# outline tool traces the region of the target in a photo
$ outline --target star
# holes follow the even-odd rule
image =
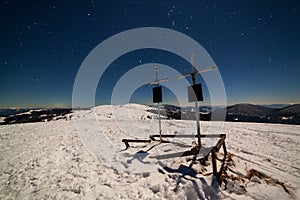
[[[295,76],[300,73],[286,74],[296,68],[299,39],[299,30],[296,25],[299,12],[299,8],[297,3],[290,2],[286,5],[277,3],[267,5],[259,2],[244,4],[228,5],[221,5],[214,2],[204,3],[182,3],[178,1],[141,1],[131,0],[120,3],[119,7],[109,1],[101,1],[89,0],[84,3],[57,2],[45,4],[29,4],[22,1],[15,3],[11,6],[7,5],[12,0],[3,0],[0,4],[5,5],[0,9],[8,17],[0,21],[5,36],[0,42],[5,51],[0,62],[4,68],[15,64],[16,68],[9,71],[0,70],[2,82],[9,82],[10,72],[15,77],[30,77],[31,82],[38,81],[42,83],[51,71],[56,71],[62,63],[65,71],[69,70],[73,73],[68,80],[61,80],[61,75],[53,79],[53,89],[62,88],[58,83],[66,81],[66,85],[71,88],[77,71],[83,60],[94,47],[111,36],[118,33],[135,28],[149,27],[159,27],[173,29],[187,35],[202,45],[207,45],[208,50],[220,65],[229,66],[223,72],[224,80],[228,81],[230,87],[230,80],[243,80],[242,74],[231,74],[230,69],[234,65],[239,65],[241,69],[257,68],[263,65],[276,68],[283,71],[283,75]],[[137,55],[135,62],[139,65],[146,62],[155,57],[154,61],[158,63],[163,55],[148,56]],[[46,74],[22,74],[17,68],[33,71],[39,70],[40,62],[45,63]],[[162,61],[170,65],[178,66],[178,62],[185,62],[176,60],[171,57]],[[277,77],[272,77],[268,74],[264,74],[264,80],[270,79],[272,81]],[[119,60],[126,65],[127,56]],[[262,81],[258,78],[253,78],[258,85]],[[28,93],[33,93],[32,88],[28,88]],[[171,35],[162,36],[171,39]],[[12,90],[7,85],[6,91]],[[64,91],[63,96],[70,91]],[[243,64],[244,59],[249,63]],[[288,80],[285,86],[288,89]],[[61,99],[60,95],[54,98]]]
[[[268,60],[269,63],[272,63],[272,57],[269,57]]]

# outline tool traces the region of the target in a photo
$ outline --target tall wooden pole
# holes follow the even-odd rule
[[[157,103],[158,109],[159,123],[159,130],[160,138],[160,142],[162,142],[162,135],[161,132],[162,134],[161,127],[161,120],[160,111],[160,107],[159,102]],[[156,84],[157,82],[156,86],[158,87],[159,86],[158,71],[159,71],[157,67],[155,67],[156,77]]]
[[[192,84],[195,85],[196,85],[196,74],[198,74],[209,71],[214,70],[216,70],[217,67],[212,67],[197,71],[195,69],[194,60],[194,56],[195,56],[192,52],[191,54],[191,60],[192,68],[192,72],[184,75],[182,76],[177,77],[178,79],[185,78],[189,76],[193,77],[192,78]],[[197,99],[195,102],[195,108],[196,122],[197,130],[198,144],[199,150],[201,147],[201,139],[200,126],[200,122],[199,107]]]
[[[163,79],[159,80],[158,77],[158,67],[157,68],[156,66],[154,70],[156,74],[156,78],[155,81],[151,82],[148,83],[148,85],[154,84],[157,88],[158,87],[160,82],[164,82],[168,80],[168,78],[166,77]],[[162,138],[161,123],[160,109],[160,105],[158,101],[157,103],[157,107],[159,122],[159,130],[160,138],[160,142],[162,142]]]

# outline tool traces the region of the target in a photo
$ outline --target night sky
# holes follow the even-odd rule
[[[109,37],[126,30],[141,27],[162,27],[172,29],[186,34],[202,45],[210,55],[218,66],[224,82],[229,104],[246,102],[259,104],[282,103],[300,103],[300,1],[253,0],[245,1],[180,1],[176,0],[114,1],[26,1],[0,1],[0,42],[1,46],[0,61],[0,107],[69,107],[72,103],[72,94],[73,86],[78,69],[88,53],[100,43]],[[164,64],[175,68],[182,73],[187,73],[190,69],[190,64],[173,54],[159,50],[144,49],[135,51],[122,56],[110,65],[99,83],[99,91],[96,95],[96,104],[109,104],[113,87],[121,76],[133,67],[143,64],[155,62]],[[143,103],[151,103],[151,89],[147,86],[139,87],[132,97],[132,101]],[[165,103],[171,103],[175,101],[171,92],[165,88]],[[154,79],[154,72],[145,78],[146,82]]]

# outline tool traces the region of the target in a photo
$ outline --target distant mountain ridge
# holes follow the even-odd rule
[[[29,108],[6,108],[4,109],[0,109],[0,117],[7,117],[11,115],[14,115],[19,113],[26,112],[30,110]]]
[[[264,116],[269,114],[273,112],[274,110],[271,108],[266,107],[257,105],[247,104],[235,104],[237,105],[230,106],[226,108],[228,114],[246,115],[255,116],[259,115],[260,116]]]
[[[218,115],[218,113],[224,112],[225,108],[226,116],[225,120],[227,121],[231,121],[254,122],[274,123],[295,124],[300,124],[300,104],[291,105],[283,108],[272,108],[258,105],[248,104],[236,104],[222,109],[219,109],[213,112],[214,115]]]
[[[300,104],[294,104],[296,105],[291,105],[281,109],[278,109],[278,113],[281,115],[288,115],[292,116],[295,115],[299,117],[300,115]]]
[[[287,106],[282,108],[274,108],[258,105],[243,103],[245,104],[237,104],[229,106],[223,108],[213,109],[206,106],[203,107],[199,106],[200,114],[200,119],[208,121],[213,120],[219,121],[220,120],[224,120],[222,117],[225,113],[225,121],[255,122],[270,123],[296,124],[300,124],[300,104],[296,104]],[[163,106],[166,110],[167,115],[169,118],[182,119],[186,119],[191,120],[195,119],[195,112],[193,112],[192,107],[188,107],[184,108],[176,107],[176,111],[173,109],[168,109],[173,107],[169,105],[167,106]],[[189,110],[186,108],[190,108]]]
[[[8,113],[0,117],[4,117],[3,121],[1,123],[0,121],[0,125],[13,124],[21,123],[42,122],[49,121],[53,120],[64,119],[68,120],[71,116],[67,116],[67,114],[71,113],[73,109],[65,108],[57,108],[53,109],[30,109],[32,110],[26,109],[18,109],[14,112],[13,110],[10,111],[9,109],[5,110],[3,110],[3,113]]]
[[[274,123],[293,124],[300,125],[300,104],[291,105],[281,108],[274,108],[258,105],[243,103],[245,104],[237,104],[225,107],[225,108],[205,106],[199,106],[200,115],[200,119],[204,121],[209,121],[213,120],[218,121],[223,121],[225,116],[225,121],[253,122],[270,123]],[[32,109],[34,110],[26,109],[0,109],[0,117],[4,119],[0,120],[0,124],[8,124],[23,123],[34,122],[49,121],[59,119],[68,119],[67,114],[71,113],[73,109]],[[182,107],[165,104],[161,104],[161,115],[162,115],[170,119],[195,120],[195,108],[191,106],[187,107]],[[157,113],[157,106],[155,105],[149,107],[148,112]]]
[[[291,105],[295,105],[293,104],[262,104],[261,106],[267,107],[270,108],[282,108],[287,107]]]

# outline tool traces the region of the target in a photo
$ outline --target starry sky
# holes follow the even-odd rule
[[[88,53],[100,43],[109,37],[126,30],[141,27],[162,27],[172,29],[188,35],[204,47],[218,66],[223,79],[229,104],[245,102],[259,104],[282,103],[300,103],[300,1],[255,0],[201,1],[155,0],[146,0],[118,1],[114,0],[88,1],[70,1],[63,0],[43,1],[23,0],[25,1],[3,0],[0,3],[0,52],[0,107],[69,107],[72,103],[72,89],[78,69]],[[161,63],[175,68],[182,73],[186,73],[190,68],[190,64],[181,58],[173,54],[159,50],[144,49],[125,54],[113,62],[99,82],[99,91],[105,91],[96,93],[96,104],[108,104],[114,86],[122,75],[135,66],[152,62]],[[142,103],[152,103],[151,88],[143,86],[136,90],[132,97],[132,101]],[[172,92],[164,87],[165,103],[172,103],[177,101]],[[150,81],[154,79],[154,72],[145,79]],[[204,87],[205,97],[207,93]]]

